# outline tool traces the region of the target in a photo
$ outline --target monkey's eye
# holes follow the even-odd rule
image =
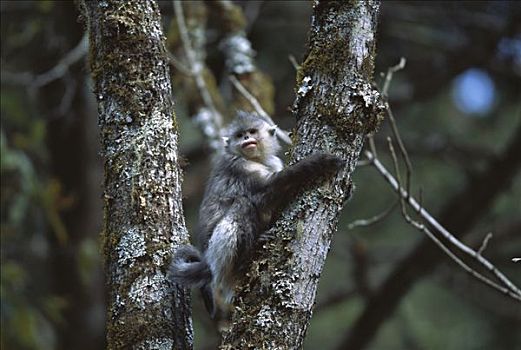
[[[247,131],[251,134],[256,134],[258,130],[254,128],[250,129]]]
[[[236,135],[236,138],[242,138],[243,134],[242,132],[237,132],[239,133],[236,133],[235,137]]]

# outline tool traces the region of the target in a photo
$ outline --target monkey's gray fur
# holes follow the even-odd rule
[[[201,250],[189,245],[182,246],[176,251],[170,267],[170,276],[174,282],[187,287],[201,287],[206,307],[213,318],[217,311],[224,312],[233,299],[235,282],[252,255],[252,251],[258,239],[284,208],[307,183],[315,181],[323,175],[331,174],[344,163],[336,156],[321,153],[313,155],[289,167],[284,169],[282,160],[276,155],[280,148],[275,132],[276,128],[258,115],[243,112],[239,112],[236,118],[228,128],[226,133],[224,150],[217,158],[210,176],[199,212],[198,237]]]

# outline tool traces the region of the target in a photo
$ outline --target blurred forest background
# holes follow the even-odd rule
[[[99,155],[96,103],[87,69],[87,47],[80,15],[73,1],[1,1],[1,349],[104,349],[104,282],[99,240],[102,220],[102,187],[103,165]],[[492,1],[454,1],[448,2],[388,1],[382,2],[377,47],[376,84],[382,85],[382,73],[405,56],[408,65],[394,76],[388,96],[413,165],[413,189],[416,196],[421,188],[423,205],[449,229],[474,248],[479,248],[488,231],[494,234],[483,254],[516,283],[521,285],[521,264],[511,260],[521,255],[521,5],[516,2]],[[349,223],[379,214],[396,202],[396,196],[372,167],[359,167],[355,172],[356,192],[344,211],[320,283],[317,303],[305,345],[306,349],[341,349],[353,325],[373,330],[359,336],[373,338],[366,349],[434,349],[457,350],[483,349],[506,350],[521,349],[521,305],[478,282],[448,259],[422,234],[405,223],[398,208],[373,226],[350,228]],[[237,1],[247,20],[246,32],[256,52],[257,68],[270,77],[274,86],[273,104],[264,106],[282,128],[289,129],[295,124],[288,110],[294,99],[295,69],[288,58],[291,54],[300,62],[305,52],[312,4],[307,1]],[[209,167],[209,149],[191,117],[190,100],[195,92],[178,62],[187,62],[179,42],[172,1],[159,2],[169,50],[177,63],[171,67],[184,168],[183,195],[188,228],[193,228]],[[207,60],[225,97],[229,86],[220,49],[219,14],[210,10],[205,32]],[[193,295],[196,348],[215,348],[217,336],[197,293]],[[380,158],[392,169],[385,141],[391,130],[385,121],[375,139]]]

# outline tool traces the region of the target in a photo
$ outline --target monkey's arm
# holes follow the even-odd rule
[[[282,210],[306,184],[314,182],[323,176],[334,173],[344,164],[343,160],[336,156],[324,153],[316,153],[281,171],[273,175],[266,186],[266,192],[263,199],[265,205],[272,208],[276,211]]]

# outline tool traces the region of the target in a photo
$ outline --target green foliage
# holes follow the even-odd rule
[[[55,5],[55,1],[51,0],[41,0],[39,1],[38,1],[37,5],[40,11],[47,14],[51,12]]]
[[[353,298],[342,303],[334,307],[326,309],[315,315],[308,331],[311,336],[306,338],[304,348],[309,349],[334,349],[340,337],[338,336],[344,334],[346,330],[345,325],[351,324],[354,320],[356,316],[361,310],[362,304],[360,298]]]
[[[87,239],[83,240],[79,249],[78,266],[78,271],[81,281],[84,286],[92,285],[93,274],[92,271],[96,269],[98,265],[101,258],[100,255],[100,248],[97,241],[93,239]]]
[[[46,133],[45,122],[32,116],[24,106],[22,95],[9,90],[2,90],[1,100],[2,124],[0,131],[0,172],[2,180],[1,185],[1,220],[2,242],[1,267],[2,343],[9,348],[32,349],[54,349],[55,345],[54,323],[59,322],[64,305],[63,300],[54,296],[46,294],[34,283],[39,279],[32,275],[37,272],[30,267],[42,259],[39,255],[42,249],[41,245],[47,239],[42,236],[48,223],[52,227],[58,239],[65,240],[66,236],[64,225],[59,215],[60,206],[56,206],[61,195],[57,181],[45,178],[45,163],[47,158],[45,141]],[[31,248],[30,242],[39,242],[36,246]]]

